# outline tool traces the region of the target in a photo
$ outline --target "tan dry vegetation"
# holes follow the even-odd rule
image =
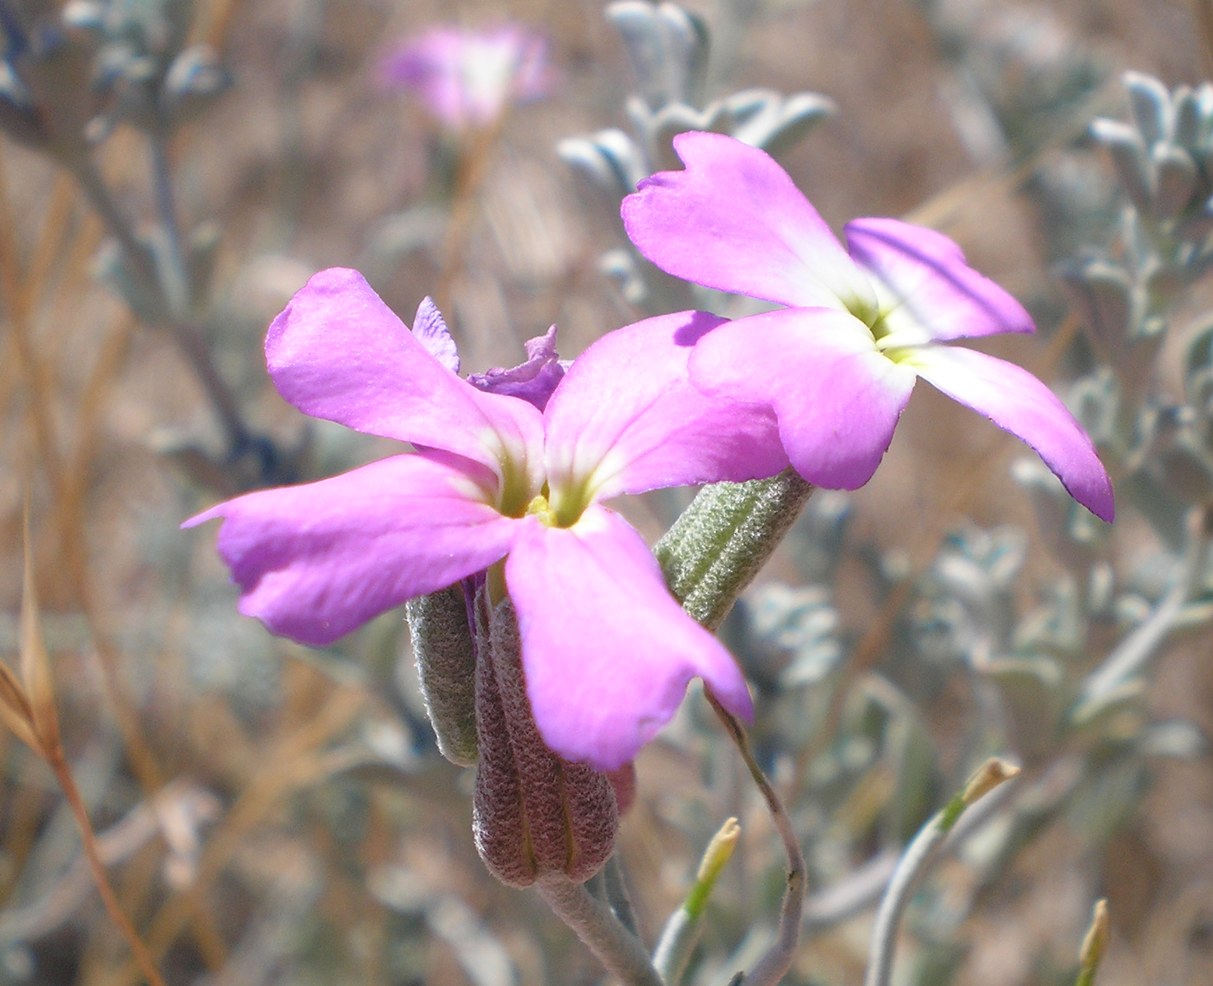
[[[390,863],[408,868],[419,900],[460,900],[505,942],[531,983],[550,962],[581,982],[595,981],[593,967],[530,899],[490,883],[471,848],[465,779],[439,767],[422,776],[352,781],[345,755],[362,722],[395,729],[392,708],[366,676],[340,685],[301,651],[239,621],[206,532],[179,533],[177,523],[205,501],[152,446],[163,428],[213,442],[215,427],[200,390],[166,338],[143,329],[88,273],[102,231],[66,179],[6,140],[0,143],[0,430],[1,640],[13,650],[20,589],[20,516],[23,491],[31,495],[36,568],[67,746],[102,831],[173,781],[177,844],[151,834],[110,851],[123,904],[172,982],[263,983],[274,914],[345,927],[348,981],[379,983],[392,919],[360,877]],[[440,270],[439,250],[417,250],[379,273],[375,285],[406,320],[422,296],[438,289],[469,368],[509,363],[522,341],[557,321],[568,354],[631,316],[596,268],[598,254],[621,237],[612,217],[555,159],[557,139],[622,123],[624,57],[597,4],[583,0],[321,3],[309,0],[199,2],[199,31],[217,41],[235,74],[235,88],[177,141],[180,207],[187,223],[216,220],[223,235],[215,287],[219,357],[255,422],[289,442],[302,425],[263,380],[259,350],[265,324],[312,270],[363,258],[383,219],[423,196],[432,128],[416,107],[375,91],[368,74],[379,43],[438,20],[513,17],[547,27],[564,81],[554,99],[513,113],[491,154],[454,269]],[[774,2],[752,21],[735,55],[733,83],[825,92],[841,111],[786,160],[793,174],[832,223],[860,214],[918,214],[959,239],[979,266],[1027,297],[1052,297],[1038,219],[1007,162],[975,157],[957,130],[949,74],[915,4],[902,0]],[[1064,962],[1080,938],[1089,903],[1073,893],[1075,872],[1103,866],[1116,930],[1102,984],[1213,982],[1213,781],[1207,764],[1165,769],[1138,822],[1099,859],[1059,832],[1021,860],[975,925],[962,983],[1029,983],[1024,956],[1046,945]],[[992,428],[975,427],[944,402],[920,394],[878,479],[858,496],[862,526],[926,556],[948,515],[1025,523],[1029,515],[1003,473],[1011,449]],[[57,800],[41,767],[4,736],[5,790],[0,802],[0,899],[80,961],[52,982],[131,986],[137,977],[88,892],[73,897],[65,875],[33,855],[39,845],[70,858],[71,838],[46,839]],[[1095,50],[1115,70],[1097,109],[1119,113],[1118,67],[1154,72],[1170,83],[1200,79],[1211,59],[1189,3],[1069,0],[1046,8],[1064,43]],[[702,791],[658,748],[640,762],[645,805],[625,828],[650,931],[672,903],[693,851],[667,817],[671,790],[714,800],[713,813],[734,811],[732,790]],[[1213,731],[1213,667],[1206,633],[1162,665],[1156,697],[1159,714],[1191,716]],[[132,214],[148,214],[143,154],[129,134],[117,135],[102,155]],[[460,943],[430,932],[415,965],[434,986],[468,981],[453,955]],[[855,928],[820,946],[824,966],[859,981]],[[362,832],[344,832],[324,790],[367,802]],[[1004,352],[1048,376],[1052,356],[1045,342],[1014,341]],[[1041,12],[1038,4],[970,2],[972,9]],[[773,850],[755,836],[750,857]]]

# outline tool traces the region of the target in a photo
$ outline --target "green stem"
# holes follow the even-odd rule
[[[732,855],[740,833],[736,818],[730,818],[712,840],[705,852],[695,881],[683,902],[666,923],[654,954],[654,964],[663,981],[670,986],[678,986],[700,936],[702,920],[706,906],[720,873]]]
[[[935,860],[944,841],[967,809],[995,788],[1018,774],[1018,769],[992,757],[973,775],[963,791],[958,792],[919,832],[901,857],[878,909],[872,935],[864,986],[890,986],[895,946],[901,918],[919,881]]]

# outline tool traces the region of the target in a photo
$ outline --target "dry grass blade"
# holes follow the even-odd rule
[[[24,690],[7,665],[0,663],[0,718],[21,741],[34,750],[38,751],[38,741],[34,733],[32,724],[33,714]]]
[[[151,986],[165,986],[147,950],[122,908],[106,873],[90,818],[62,748],[49,657],[45,645],[37,601],[27,502],[23,523],[25,535],[23,589],[19,664],[23,681],[18,681],[7,667],[0,664],[0,715],[28,745],[46,761],[61,788],[80,830],[84,853],[107,911],[129,945],[142,974]]]
[[[30,709],[30,725],[38,741],[37,747],[49,761],[61,754],[61,736],[54,698],[54,686],[40,620],[33,567],[28,502],[23,521],[25,540],[20,642],[20,664],[25,693]]]

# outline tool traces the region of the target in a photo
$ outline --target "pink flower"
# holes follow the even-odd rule
[[[1039,380],[1013,363],[948,343],[1000,333],[1035,331],[1030,316],[1012,296],[968,266],[958,245],[939,233],[892,219],[858,219],[845,226],[845,249],[779,165],[764,152],[717,133],[683,133],[673,142],[686,170],[652,175],[623,201],[623,219],[629,235],[641,253],[666,272],[709,287],[778,303],[787,307],[724,324],[698,342],[689,365],[693,381],[707,393],[771,409],[777,417],[780,437],[793,466],[811,483],[850,490],[866,483],[877,468],[918,377],[1031,445],[1076,500],[1110,522],[1115,510],[1110,481],[1088,436],[1059,399]]]
[[[691,311],[655,318],[609,333],[560,374],[548,337],[531,343],[529,361],[518,369],[481,378],[518,395],[482,391],[456,375],[457,357],[440,317],[426,299],[411,334],[355,270],[331,269],[315,275],[271,324],[266,343],[268,369],[281,395],[305,413],[375,435],[413,443],[415,449],[313,484],[256,492],[225,502],[187,521],[186,527],[222,517],[218,547],[241,590],[240,608],[275,632],[314,646],[330,643],[381,612],[484,571],[509,595],[517,612],[527,690],[540,733],[558,755],[608,770],[625,764],[674,713],[691,677],[702,677],[725,706],[744,717],[752,711],[744,681],[729,653],[683,611],[666,589],[659,567],[639,534],[601,501],[623,494],[679,485],[771,475],[787,465],[768,415],[747,415],[739,427],[731,404],[707,398],[688,381],[686,364],[693,342],[721,320]]]
[[[416,93],[436,119],[457,132],[489,125],[498,120],[510,104],[537,100],[549,94],[555,80],[547,58],[547,41],[541,36],[518,25],[508,24],[491,31],[476,32],[448,26],[435,27],[407,41],[383,59],[378,69],[383,85]]]

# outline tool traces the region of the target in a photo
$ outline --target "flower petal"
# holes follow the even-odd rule
[[[778,420],[781,441],[793,466],[808,481],[826,488],[855,489],[870,480],[888,446],[914,384],[914,371],[891,361],[878,351],[870,329],[855,317],[832,309],[785,309],[744,318],[715,329],[696,346],[690,365],[693,383],[707,391],[745,402],[761,402],[772,407]]]
[[[991,280],[967,265],[961,248],[949,238],[933,230],[886,218],[855,219],[845,226],[845,236],[851,256],[883,286],[881,305],[894,305],[893,312],[887,319],[890,329],[900,337],[905,333],[908,341],[947,340],[1009,332],[1031,333],[1036,329],[1030,315],[1017,300]]]
[[[932,346],[915,349],[912,361],[920,376],[947,395],[982,414],[1033,448],[1076,500],[1106,522],[1114,518],[1114,498],[1111,482],[1088,435],[1064,404],[1042,381],[1017,365],[980,352],[957,347]]]
[[[497,107],[472,105],[467,85],[464,81],[462,67],[471,41],[468,35],[454,28],[437,27],[418,36],[385,57],[379,65],[380,80],[385,87],[412,90],[422,99],[433,116],[452,127],[459,127],[484,121],[479,117],[486,112],[491,120]]]
[[[784,170],[765,152],[722,134],[691,132],[674,137],[674,147],[686,167],[683,171],[658,173],[639,182],[638,191],[624,199],[621,211],[627,234],[642,254],[664,271],[701,285],[793,306],[840,307],[854,298],[874,306],[872,288],[815,209],[797,188]]]
[[[521,401],[479,392],[442,365],[383,302],[357,270],[333,268],[315,274],[271,324],[265,345],[268,369],[283,397],[306,414],[334,421],[361,432],[452,452],[498,470],[503,454],[521,462],[528,450],[540,448],[541,422],[538,411]]]
[[[721,397],[709,397],[691,384],[687,366],[694,343],[725,320],[702,312],[683,312],[645,320],[606,334],[576,359],[552,398],[545,416],[547,473],[558,508],[561,495],[608,498],[619,494],[723,480],[737,481],[773,475],[787,466],[772,413],[763,406],[742,406]]]
[[[599,770],[612,770],[630,761],[675,713],[692,678],[701,676],[724,706],[747,719],[753,715],[750,697],[735,661],[718,641],[690,618],[669,593],[657,563],[637,532],[611,511],[593,506],[572,529],[548,528],[532,518],[520,534],[506,562],[506,581],[518,615],[527,688],[538,728],[548,745],[567,760],[587,762]]]
[[[530,339],[524,344],[528,359],[524,363],[511,368],[492,368],[482,374],[470,374],[467,382],[481,391],[507,395],[529,402],[542,412],[554,390],[566,372],[568,363],[560,360],[556,347],[557,328],[553,324],[543,336]]]
[[[442,316],[431,297],[425,296],[420,303],[411,330],[413,335],[440,365],[456,375],[460,372],[460,361],[456,345]]]
[[[222,503],[184,522],[184,528],[222,517],[217,548],[241,588],[240,612],[260,619],[273,632],[313,646],[331,643],[376,615],[413,597],[440,589],[489,566],[505,554],[519,524],[479,500],[478,484],[491,480],[483,468],[439,454],[412,454],[388,458],[320,482],[256,492]]]

